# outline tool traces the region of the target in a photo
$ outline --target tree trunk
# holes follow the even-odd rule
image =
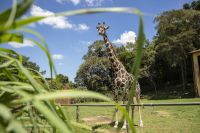
[[[185,88],[187,88],[187,63],[185,58],[183,61],[184,71],[185,83]]]
[[[152,77],[153,76],[148,77],[150,78],[150,82],[151,82],[154,88],[156,97],[157,99],[158,94],[156,85]]]
[[[184,91],[186,87],[185,88],[186,83],[185,78],[185,73],[184,66],[185,68],[184,64],[184,60],[180,66],[181,67],[181,71],[182,85],[182,90]]]

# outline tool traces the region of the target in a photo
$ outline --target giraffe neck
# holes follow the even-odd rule
[[[107,36],[106,34],[103,38],[107,48],[108,52],[109,59],[110,59],[112,64],[117,60],[118,60],[116,56],[115,52],[112,45]]]
[[[116,55],[113,47],[107,36],[102,37],[104,38],[104,41],[106,44],[107,49],[109,58],[110,59],[113,71],[115,74],[119,72],[121,69],[125,69],[123,65],[118,59]]]

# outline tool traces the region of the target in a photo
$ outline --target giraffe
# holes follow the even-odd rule
[[[102,36],[104,41],[107,48],[108,55],[111,62],[111,64],[114,75],[113,81],[114,83],[113,91],[114,95],[114,99],[117,103],[118,101],[118,95],[119,91],[122,91],[123,93],[123,102],[124,104],[126,100],[127,102],[128,96],[128,92],[131,87],[132,82],[133,80],[133,76],[129,73],[127,71],[124,66],[117,57],[114,50],[111,42],[110,42],[106,33],[106,30],[110,27],[105,25],[105,22],[102,23],[98,23],[97,27],[96,27],[100,36]],[[134,98],[137,103],[140,103],[140,86],[138,82],[136,86],[135,94]],[[115,123],[114,128],[118,128],[118,111],[116,108],[115,113],[116,120]],[[141,115],[140,106],[139,107],[138,106],[139,114],[140,127],[143,127],[143,123]],[[126,129],[127,125],[126,120],[124,120],[123,129]]]

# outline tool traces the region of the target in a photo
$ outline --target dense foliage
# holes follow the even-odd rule
[[[111,65],[107,56],[106,48],[103,41],[97,41],[88,47],[88,52],[83,56],[84,62],[80,67],[77,73],[76,80],[75,78],[76,83],[80,86],[84,86],[90,90],[91,90],[103,93],[105,94],[111,91],[111,84],[112,86],[111,77],[112,79]]]
[[[192,70],[191,72],[192,68],[191,55],[188,53],[196,49],[200,49],[200,36],[199,38],[200,30],[200,15],[199,11],[193,10],[171,10],[173,11],[168,11],[161,14],[160,16],[156,17],[155,21],[157,22],[157,34],[155,38],[156,50],[156,56],[157,62],[159,66],[162,65],[160,68],[164,72],[170,72],[168,73],[163,73],[163,80],[174,81],[182,80],[183,88],[184,89],[186,88],[187,80],[188,77],[190,81],[191,80]],[[181,76],[174,76],[175,74],[180,75]],[[170,75],[168,79],[167,76]]]

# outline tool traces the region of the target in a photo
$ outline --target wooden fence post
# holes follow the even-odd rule
[[[134,123],[134,112],[135,106],[131,106],[131,117]]]
[[[79,122],[79,116],[80,110],[78,104],[76,107],[76,122]]]

